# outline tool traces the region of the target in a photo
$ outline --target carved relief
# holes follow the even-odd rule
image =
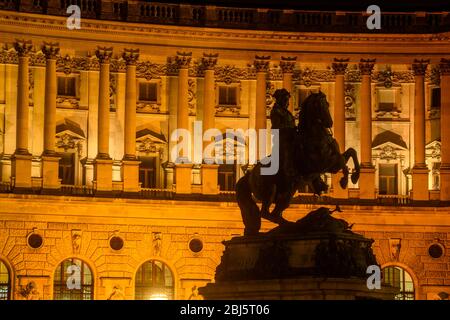
[[[156,64],[149,61],[143,61],[137,63],[136,72],[137,77],[140,78],[144,78],[147,80],[158,78],[165,75],[167,71],[167,66],[165,65]]]
[[[144,153],[155,153],[158,151],[159,147],[152,139],[148,137],[143,140],[137,142],[137,150]]]
[[[111,74],[110,77],[109,93],[110,107],[110,111],[115,111],[117,106],[116,105],[116,100],[117,82],[117,75],[115,75]]]
[[[356,98],[355,86],[351,84],[346,84],[345,87],[345,116],[347,120],[354,120],[356,119],[356,115],[355,104]]]
[[[125,297],[121,286],[117,284],[115,286],[114,284],[112,291],[107,299],[108,300],[124,300]]]
[[[390,256],[392,260],[397,261],[399,260],[400,253],[401,247],[401,239],[391,238],[389,240]]]
[[[81,245],[82,241],[81,230],[72,230],[72,249],[74,254],[78,254],[80,253]]]
[[[270,82],[271,81],[266,81],[266,112],[267,116],[270,116],[271,109],[275,101],[275,100],[272,95],[275,91],[275,87],[274,83]]]
[[[238,68],[234,66],[229,65],[225,65],[223,66],[217,66],[215,69],[215,78],[217,82],[223,82],[228,85],[232,83],[235,83],[240,81],[241,80],[245,80],[249,78],[249,73],[248,69],[240,68]]]
[[[34,101],[34,76],[33,72],[30,67],[29,71],[29,78],[28,76],[29,84],[29,106],[33,106],[34,104],[33,99]]]
[[[65,153],[67,150],[72,149],[78,148],[78,147],[81,143],[80,139],[68,134],[69,133],[64,133],[61,135],[57,136],[57,138],[56,147],[59,148],[64,149]]]
[[[396,151],[393,146],[389,145],[385,145],[381,150],[380,155],[380,159],[387,160],[394,160],[398,158],[398,153],[397,155]]]
[[[196,111],[196,106],[197,100],[196,95],[197,87],[197,83],[195,78],[192,78],[188,79],[188,99],[189,115],[195,115]]]
[[[297,84],[301,84],[307,87],[309,87],[314,84],[322,82],[332,82],[336,79],[333,71],[329,70],[315,70],[309,67],[299,70],[295,70],[293,74],[293,79]]]
[[[275,81],[279,81],[283,80],[283,73],[281,68],[279,67],[277,68],[270,68],[268,71],[268,79],[271,80]]]
[[[26,286],[20,286],[19,294],[27,300],[40,300],[40,292],[39,292],[37,284],[33,281],[29,281]]]
[[[153,241],[152,245],[153,249],[153,255],[155,256],[159,256],[161,255],[162,243],[162,233],[160,232],[154,232],[153,235]]]

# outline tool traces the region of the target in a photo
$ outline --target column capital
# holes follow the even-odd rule
[[[359,64],[359,68],[360,70],[362,75],[371,75],[372,72],[376,61],[376,59],[361,59]]]
[[[450,75],[450,59],[448,59],[442,58],[439,65],[440,73],[442,75]]]
[[[123,53],[122,56],[126,63],[126,65],[136,65],[138,58],[139,60],[140,50],[138,49],[129,49],[125,48]]]
[[[180,69],[185,69],[189,68],[190,63],[192,59],[192,52],[179,52],[177,51],[176,59],[176,63]]]
[[[425,75],[426,70],[428,65],[430,62],[430,60],[428,59],[415,59],[412,65],[412,68],[415,76],[421,76]]]
[[[255,55],[254,66],[256,70],[256,72],[267,72],[269,68],[270,56],[261,56]]]
[[[280,68],[281,68],[283,73],[292,73],[296,63],[297,57],[283,57],[282,55],[280,63]]]
[[[95,52],[95,54],[99,60],[99,61],[101,64],[105,64],[109,63],[112,56],[113,51],[113,47],[104,47],[98,46]]]
[[[41,48],[42,49],[42,53],[45,55],[46,59],[50,59],[55,60],[59,53],[60,52],[59,43],[55,42],[56,43],[48,42],[43,42],[43,44]]]
[[[332,67],[336,75],[344,75],[348,65],[348,63],[350,59],[348,58],[344,58],[340,59],[338,58],[334,58],[332,65]]]
[[[32,49],[32,41],[30,40],[18,39],[17,38],[15,43],[14,41],[14,47],[20,57],[27,57],[31,51]]]
[[[203,54],[202,63],[203,67],[207,70],[212,70],[216,66],[218,59],[218,53],[214,53],[209,54],[205,53]]]

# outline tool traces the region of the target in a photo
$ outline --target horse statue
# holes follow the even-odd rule
[[[354,165],[354,171],[351,175],[351,179],[354,184],[358,181],[360,168],[356,151],[352,148],[348,148],[342,155],[337,141],[332,137],[331,130],[333,123],[326,97],[322,92],[310,94],[301,106],[297,128],[292,115],[287,109],[290,94],[284,89],[275,90],[274,97],[276,101],[271,113],[272,129],[279,129],[279,171],[273,175],[261,175],[261,169],[264,165],[259,162],[242,177],[236,184],[236,196],[245,227],[243,235],[258,235],[261,225],[261,217],[278,224],[289,223],[282,216],[283,211],[288,208],[296,191],[303,185],[309,185],[317,195],[327,191],[328,185],[320,178],[323,173],[337,173],[342,170],[344,176],[340,180],[340,186],[345,189],[348,183],[349,170],[347,163],[351,157]],[[256,203],[258,200],[262,203],[260,210]],[[271,204],[275,204],[274,209],[270,212]]]

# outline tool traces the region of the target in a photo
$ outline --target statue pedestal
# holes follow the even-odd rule
[[[216,270],[215,283],[211,283],[198,290],[206,299],[322,299],[392,299],[397,291],[391,287],[369,290],[367,286],[367,280],[370,275],[366,273],[368,265],[378,265],[371,247],[373,241],[351,231],[344,220],[331,217],[331,212],[325,207],[311,212],[295,223],[284,224],[266,233],[253,236],[236,237],[228,241],[224,241],[225,249],[220,263]]]

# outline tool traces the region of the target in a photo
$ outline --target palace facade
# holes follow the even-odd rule
[[[401,288],[397,299],[446,299],[450,293],[450,185],[450,18],[449,12],[382,13],[381,30],[367,30],[366,22],[369,14],[358,12],[305,11],[170,4],[141,1],[16,1],[0,0],[0,225],[0,299],[199,299],[197,288],[213,280],[223,249],[222,241],[243,233],[243,224],[234,196],[235,183],[248,169],[231,157],[223,164],[174,164],[170,154],[176,145],[170,135],[177,127],[193,132],[194,121],[202,121],[203,130],[217,128],[223,135],[223,147],[230,151],[243,146],[248,157],[249,140],[224,135],[227,129],[270,129],[269,113],[273,104],[272,92],[281,87],[291,92],[290,110],[298,117],[299,106],[311,92],[325,92],[334,122],[333,133],[342,148],[356,148],[362,165],[360,181],[343,191],[337,183],[341,175],[327,176],[331,189],[323,197],[315,197],[306,189],[299,193],[284,217],[295,221],[317,206],[341,204],[339,216],[354,224],[353,230],[375,240],[374,251],[384,271],[384,280]],[[74,3],[81,8],[80,29],[73,28],[74,17],[65,10]],[[263,221],[264,231],[274,225]]]

